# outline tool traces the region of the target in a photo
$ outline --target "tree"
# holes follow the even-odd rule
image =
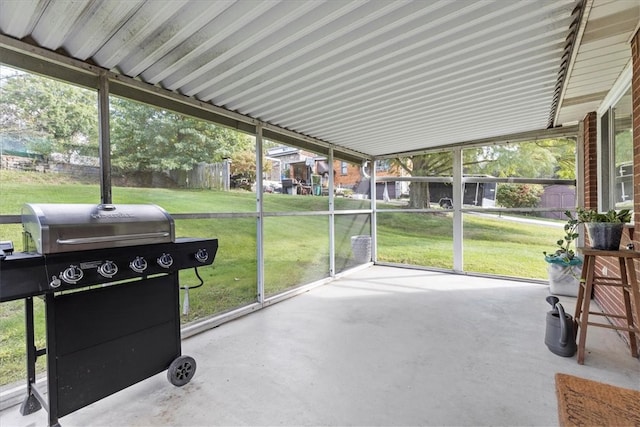
[[[190,170],[194,164],[200,162],[215,163],[229,157],[235,152],[250,149],[253,145],[251,138],[238,132],[202,120],[132,101],[113,97],[111,101],[111,131],[112,163],[114,167],[124,171],[139,171]]]
[[[568,139],[548,139],[536,141],[483,147],[477,157],[482,160],[475,172],[493,176],[506,177],[551,178],[575,179],[575,142]]]
[[[189,170],[198,162],[215,163],[232,156],[235,152],[255,149],[251,138],[244,134],[199,119],[116,97],[110,97],[112,167],[123,172],[144,172],[175,170]],[[63,153],[69,162],[71,156],[76,154],[90,156],[97,160],[98,154],[98,117],[96,92],[32,74],[18,72],[0,79],[0,122],[4,136],[3,141],[11,141],[12,146],[25,147],[33,153],[49,156],[54,153]]]
[[[621,131],[616,131],[615,138],[615,148],[614,146],[615,163],[616,169],[625,164],[633,164],[633,137],[631,129],[626,128]]]
[[[0,123],[4,133],[10,135],[24,142],[30,150],[48,156],[52,153],[61,153],[69,157],[73,154],[97,156],[98,149],[97,96],[95,92],[55,80],[26,73],[17,73],[3,78],[0,93]]]
[[[575,141],[568,139],[548,139],[537,141],[470,148],[462,151],[463,161],[463,174],[468,175],[483,175],[499,177],[556,178],[575,179]],[[439,152],[394,159],[394,162],[413,177],[438,176],[451,176],[453,169],[453,157],[451,152]],[[428,182],[415,181],[410,184],[409,203],[409,208],[422,208],[429,207],[429,193]]]
[[[443,152],[438,153],[428,154],[395,159],[394,163],[409,173],[414,177],[437,176],[447,175],[452,173],[452,157],[451,153]],[[417,181],[413,181],[409,187],[409,208],[422,208],[429,207],[429,186],[427,182]]]
[[[256,159],[255,150],[243,150],[235,153],[231,158],[231,174],[234,176],[246,178],[250,182],[256,182]]]
[[[450,151],[433,153],[394,159],[394,164],[398,166],[407,172],[413,177],[442,176],[451,176],[453,172],[453,155]],[[414,181],[410,184],[408,208],[428,208],[430,202],[429,183],[421,181]],[[463,153],[463,166],[468,167],[481,163],[474,150],[465,150]]]

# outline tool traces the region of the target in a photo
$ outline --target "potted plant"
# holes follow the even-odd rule
[[[584,223],[588,233],[590,245],[593,249],[610,250],[618,250],[620,245],[621,237],[623,232],[624,224],[630,222],[631,218],[631,213],[629,209],[615,210],[610,210],[605,213],[599,213],[593,210],[578,209],[577,214],[577,219],[579,223]]]
[[[591,209],[578,208],[575,216],[569,211],[565,211],[565,215],[568,219],[564,227],[565,237],[556,242],[558,247],[555,252],[549,254],[544,252],[545,260],[548,264],[548,270],[550,286],[550,293],[558,295],[577,296],[578,288],[583,260],[573,249],[572,244],[575,248],[575,241],[579,236],[579,225],[584,224],[589,236],[590,246],[595,249],[610,250],[619,250],[624,224],[631,221],[631,213],[629,209],[618,210],[610,210],[605,213],[600,213]]]
[[[558,248],[552,253],[543,252],[545,256],[545,260],[548,264],[548,274],[550,286],[550,293],[556,295],[577,296],[582,264],[584,260],[574,252],[575,245],[575,241],[579,236],[578,228],[580,224],[580,220],[569,211],[565,211],[565,215],[568,219],[564,226],[564,238],[556,241]]]

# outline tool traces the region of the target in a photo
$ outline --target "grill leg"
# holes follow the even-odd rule
[[[47,360],[48,403],[49,427],[59,427],[58,416],[58,395],[57,350],[56,325],[56,307],[54,302],[55,296],[51,293],[45,294],[46,322]]]
[[[183,309],[182,314],[184,315],[188,315],[189,313],[190,308],[189,291],[189,287],[183,287],[180,289],[184,289],[185,293],[184,294]]]
[[[26,340],[27,370],[27,396],[21,405],[20,412],[23,416],[36,412],[43,407],[34,392],[36,377],[35,366],[37,355],[37,350],[35,346],[34,329],[33,302],[32,296],[25,299],[25,318]]]

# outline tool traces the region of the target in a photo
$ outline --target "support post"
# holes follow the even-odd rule
[[[464,263],[463,260],[463,215],[462,211],[463,197],[462,160],[462,149],[458,147],[453,150],[453,238],[453,270],[457,272],[462,272]]]
[[[102,72],[99,77],[98,100],[99,136],[99,150],[101,177],[100,183],[101,195],[101,204],[112,204],[111,162],[110,145],[109,83],[106,73]]]
[[[370,161],[370,166],[371,170],[370,174],[371,196],[371,215],[370,219],[371,225],[371,260],[375,262],[377,259],[377,214],[376,197],[377,199],[376,190],[376,160],[372,158]]]
[[[258,215],[257,218],[257,226],[256,230],[257,234],[257,285],[258,303],[263,304],[265,299],[264,290],[265,283],[264,256],[264,221],[263,190],[263,182],[262,178],[263,168],[263,149],[262,126],[260,123],[256,129],[256,207]]]
[[[329,177],[328,185],[329,195],[328,193],[329,215],[329,248],[330,252],[329,265],[329,273],[330,277],[335,277],[335,228],[334,183],[334,165],[333,148],[330,146],[328,155]]]

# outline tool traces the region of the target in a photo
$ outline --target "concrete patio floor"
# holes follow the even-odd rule
[[[527,425],[546,426],[558,424],[554,376],[559,371],[640,391],[640,360],[631,357],[629,349],[615,331],[592,327],[588,330],[585,366],[578,365],[575,358],[558,357],[544,346],[547,286],[520,282],[378,266],[371,267],[183,341],[183,353],[197,359],[197,373],[190,383],[179,389],[168,383],[164,372],[60,419],[62,427],[111,426],[283,426],[318,425],[328,426],[453,425]],[[0,412],[0,427],[45,426],[48,418],[45,410],[23,417],[16,406]],[[569,313],[573,313],[575,298],[559,297]]]

